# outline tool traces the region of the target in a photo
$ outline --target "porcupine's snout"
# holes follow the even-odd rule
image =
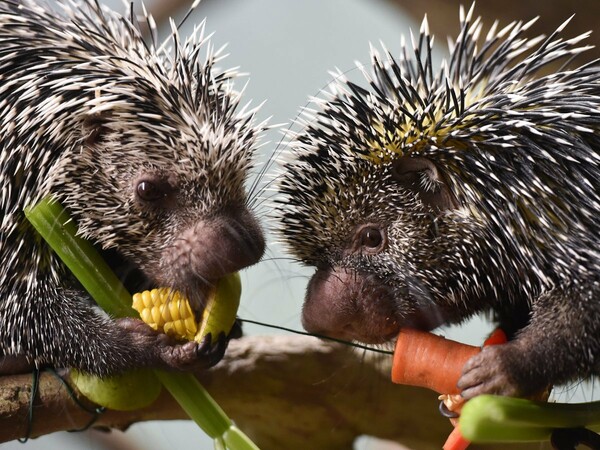
[[[401,324],[394,308],[393,294],[390,288],[373,277],[348,269],[329,269],[318,269],[309,284],[303,309],[302,323],[305,329],[310,332],[336,338],[350,340],[356,340],[366,343],[381,343],[388,340],[397,333]]]
[[[303,309],[302,322],[305,329],[313,333],[346,340],[354,340],[371,344],[380,344],[388,341],[396,336],[402,327],[430,330],[444,322],[445,313],[428,296],[427,288],[415,279],[406,279],[402,287],[390,285],[375,275],[347,268],[320,268],[314,275],[309,283]]]
[[[211,287],[222,277],[257,263],[264,253],[265,243],[262,231],[258,223],[249,211],[245,210],[226,212],[209,219],[201,220],[184,229],[163,252],[164,272],[170,280],[163,280],[163,284],[172,286],[182,291],[190,293],[190,300],[198,306],[203,303],[204,298],[199,298],[195,301],[196,294],[201,294]]]

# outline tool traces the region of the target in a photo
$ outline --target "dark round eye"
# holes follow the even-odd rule
[[[383,240],[383,236],[380,230],[374,227],[366,227],[361,230],[360,239],[361,245],[364,247],[373,248],[377,248],[382,244]]]
[[[137,183],[136,190],[137,194],[141,200],[151,202],[159,200],[166,196],[166,191],[162,185],[153,181],[149,180],[142,180]]]

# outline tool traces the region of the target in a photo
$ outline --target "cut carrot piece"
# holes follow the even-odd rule
[[[484,342],[483,347],[487,346],[503,344],[507,342],[508,340],[506,334],[501,328],[496,328],[492,333]]]
[[[465,363],[480,351],[479,347],[472,346],[446,339],[428,332],[423,332],[412,329],[403,329],[399,334],[395,348],[392,369],[392,381],[395,383],[429,388],[441,394],[458,394],[457,383]],[[443,450],[464,450],[468,447],[470,442],[462,436],[459,427],[455,427],[444,444]],[[497,345],[507,342],[506,334],[500,329],[496,329],[484,342],[484,346]]]
[[[469,446],[470,442],[463,437],[458,426],[450,433],[447,439],[443,446],[443,450],[465,450]]]
[[[481,348],[463,344],[426,332],[406,328],[400,332],[396,343],[392,369],[392,381],[395,383],[429,388],[441,394],[454,394],[459,393],[456,384],[460,376],[462,368],[466,361],[479,352]]]
[[[392,381],[396,383],[429,388],[441,394],[459,394],[456,384],[461,374],[463,366],[469,359],[480,351],[480,347],[472,346],[449,340],[431,333],[405,328],[399,333],[395,348],[392,369]],[[507,341],[505,333],[501,329],[497,329],[484,341],[484,346],[501,344]]]

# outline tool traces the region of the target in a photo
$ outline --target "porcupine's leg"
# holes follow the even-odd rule
[[[487,347],[479,354],[467,362],[458,384],[464,398],[471,398],[484,393],[523,397],[530,396],[541,391],[549,385],[572,381],[577,377],[584,377],[599,373],[600,365],[598,358],[600,351],[600,324],[593,320],[598,317],[600,290],[586,286],[545,293],[533,304],[530,323],[517,334],[514,340],[504,345]]]
[[[3,324],[0,328],[1,342],[11,342],[11,347],[2,349],[1,355],[12,359],[15,355],[24,356],[36,366],[72,367],[98,375],[112,374],[139,367],[192,370],[210,367],[220,360],[226,347],[226,339],[223,334],[214,346],[208,340],[200,344],[194,342],[178,343],[161,333],[157,333],[139,319],[112,319],[102,312],[87,298],[82,298],[81,293],[74,291],[65,291],[51,288],[28,298],[20,298],[20,310],[3,310],[2,306],[9,303],[3,302],[0,307]]]

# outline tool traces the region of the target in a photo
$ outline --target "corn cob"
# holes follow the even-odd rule
[[[200,322],[197,321],[187,299],[179,292],[165,287],[137,293],[133,297],[132,307],[138,311],[142,320],[154,329],[179,339],[186,340],[194,340],[199,343],[211,332],[213,343],[221,332],[228,334],[233,325],[239,304],[241,286],[239,275],[235,273],[222,278],[211,291]]]

